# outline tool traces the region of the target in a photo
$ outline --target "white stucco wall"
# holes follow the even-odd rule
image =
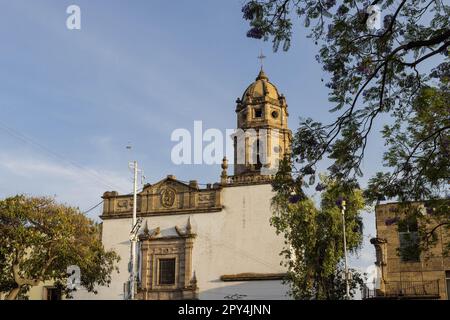
[[[193,249],[193,269],[196,273],[200,295],[200,299],[223,299],[227,296],[237,294],[242,295],[246,299],[287,299],[287,287],[279,281],[222,282],[220,276],[226,274],[235,274],[248,272],[261,273],[275,273],[286,272],[280,265],[281,258],[279,254],[283,246],[283,240],[281,236],[276,236],[274,228],[270,226],[270,204],[272,196],[271,185],[255,185],[253,186],[227,187],[222,190],[222,202],[224,209],[219,212],[145,217],[143,227],[147,221],[149,229],[160,227],[162,234],[173,233],[175,224],[184,229],[190,216],[193,230],[197,235]],[[129,234],[131,219],[108,219],[103,222],[103,243],[107,249],[113,249],[122,257],[119,264],[120,274],[114,273],[112,282],[109,288],[99,288],[97,297],[80,291],[76,294],[74,298],[85,299],[123,299],[123,285],[129,278],[127,267],[130,249]]]

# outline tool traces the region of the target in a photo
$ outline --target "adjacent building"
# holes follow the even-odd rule
[[[47,281],[36,286],[32,286],[23,298],[20,295],[18,299],[37,300],[61,300],[65,298],[60,288],[56,287],[53,283],[53,281]],[[5,292],[0,292],[0,300],[4,300],[8,294]]]
[[[445,246],[450,240],[450,232],[444,227],[436,228],[436,243],[426,252],[419,250],[419,223],[423,223],[413,218],[406,219],[406,211],[423,207],[423,203],[411,203],[407,205],[399,203],[378,204],[375,209],[377,237],[370,240],[376,250],[376,265],[379,270],[379,278],[374,290],[364,290],[363,298],[378,299],[450,299],[450,257],[445,254]],[[430,226],[434,226],[432,216]]]

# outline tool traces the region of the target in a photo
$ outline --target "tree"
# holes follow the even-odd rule
[[[388,148],[384,155],[385,166],[391,169],[387,172],[379,172],[370,180],[365,194],[367,199],[374,201],[397,196],[401,199],[422,199],[424,206],[418,206],[410,201],[401,204],[401,211],[405,213],[404,220],[414,219],[418,221],[419,227],[419,251],[426,252],[430,245],[436,244],[438,237],[437,232],[442,228],[450,231],[450,200],[439,198],[449,189],[447,184],[450,179],[450,157],[449,148],[450,138],[447,131],[441,129],[450,126],[450,89],[448,85],[449,78],[438,72],[432,75],[439,78],[440,87],[424,86],[413,100],[409,115],[404,121],[385,126],[382,132]],[[448,255],[450,251],[450,241],[443,239],[444,255]]]
[[[275,51],[283,42],[283,49],[288,50],[290,45],[294,15],[304,18],[305,27],[310,30],[310,36],[320,48],[316,57],[330,77],[326,85],[329,89],[330,111],[337,113],[335,122],[326,124],[308,119],[302,121],[297,132],[297,140],[303,142],[292,149],[299,168],[294,168],[297,174],[307,176],[316,175],[316,164],[327,156],[334,163],[328,168],[331,176],[342,180],[350,180],[362,175],[360,167],[373,126],[381,114],[388,114],[394,124],[401,123],[410,116],[414,99],[433,80],[432,73],[439,72],[448,78],[450,70],[447,55],[450,42],[450,7],[439,0],[375,0],[371,3],[361,0],[344,0],[339,4],[334,0],[250,0],[243,7],[244,19],[250,22],[251,28],[246,36],[267,40],[272,37]],[[447,120],[434,128],[425,141],[432,141],[438,136],[449,135],[450,126]],[[383,20],[378,31],[372,19],[376,14],[371,13],[369,5],[379,6]],[[403,196],[402,200],[415,199],[421,192],[391,194],[388,196]],[[420,172],[425,161],[416,161],[412,164]],[[441,187],[448,177],[438,176]],[[442,150],[432,150],[435,154]],[[402,172],[406,168],[398,167]],[[448,143],[445,149],[448,154]]]
[[[450,174],[449,146],[450,140],[449,132],[443,128],[450,127],[450,110],[449,106],[450,96],[450,88],[448,84],[449,79],[443,78],[439,87],[424,86],[413,100],[411,107],[408,111],[408,117],[403,121],[384,126],[382,133],[388,147],[384,155],[384,164],[391,169],[390,172],[379,172],[370,180],[366,195],[369,200],[376,201],[385,197],[390,198],[398,196],[402,199],[430,199],[439,198],[445,191]]]
[[[390,121],[382,133],[388,147],[384,160],[388,170],[376,174],[370,181],[366,195],[370,202],[394,197],[403,202],[444,198],[444,208],[448,208],[449,154],[450,119],[448,106],[449,94],[450,63],[448,57],[450,41],[450,7],[439,0],[374,0],[370,2],[359,0],[345,0],[338,2],[334,0],[252,0],[246,2],[242,9],[244,19],[250,22],[248,37],[267,40],[272,38],[275,52],[283,44],[283,50],[289,50],[292,33],[293,19],[296,15],[303,19],[305,27],[311,31],[309,35],[319,47],[316,59],[330,76],[326,84],[329,90],[330,111],[336,114],[335,120],[327,125],[309,118],[302,120],[294,138],[292,153],[294,164],[292,174],[298,176],[297,181],[304,186],[315,184],[317,164],[327,157],[333,162],[328,169],[330,177],[342,184],[355,184],[363,174],[360,168],[374,126],[382,114],[389,116]],[[439,214],[439,226],[448,226],[450,219],[448,212]],[[430,239],[425,230],[422,240]]]
[[[347,204],[345,215],[347,246],[349,252],[356,253],[361,247],[363,238],[362,231],[362,219],[359,214],[365,206],[361,190],[351,186],[343,186],[328,178],[323,176],[318,190],[322,191],[320,207],[316,207],[314,201],[295,189],[295,183],[290,176],[282,173],[290,171],[286,168],[277,174],[273,184],[276,194],[272,201],[274,212],[271,222],[278,232],[285,236],[285,247],[282,253],[285,265],[288,269],[288,276],[287,280],[290,285],[292,296],[297,299],[345,299],[346,290],[343,263],[344,254],[341,210],[337,201],[345,197]],[[349,283],[352,297],[356,288],[363,285],[363,275],[351,269],[353,276]],[[283,165],[289,167],[289,162],[285,161]]]
[[[91,292],[95,292],[95,285],[109,285],[112,271],[118,270],[114,264],[120,260],[115,252],[105,250],[101,242],[99,225],[89,219],[77,209],[56,203],[53,198],[40,197],[28,197],[20,195],[0,200],[0,292],[8,292],[6,299],[16,299],[19,294],[26,294],[30,287],[38,285],[45,281],[54,281],[68,297],[73,290],[67,286],[67,267],[74,265],[79,267],[81,272],[81,285]]]

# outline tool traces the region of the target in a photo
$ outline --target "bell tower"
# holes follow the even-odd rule
[[[236,100],[237,131],[234,137],[234,175],[262,175],[275,174],[278,167],[278,161],[282,159],[286,155],[290,153],[290,147],[292,134],[288,127],[288,115],[286,99],[270,81],[261,66],[261,69],[256,79],[245,91],[242,97]]]

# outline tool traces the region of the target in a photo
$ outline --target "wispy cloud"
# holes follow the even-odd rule
[[[56,196],[57,200],[75,206],[86,209],[96,202],[100,202],[102,193],[108,189],[109,182],[115,186],[123,186],[121,191],[131,189],[130,179],[115,172],[100,170],[94,168],[76,167],[69,164],[62,164],[50,159],[47,159],[39,155],[28,152],[2,152],[0,155],[0,174],[2,181],[0,188],[1,197],[5,197],[20,193],[43,196]]]

